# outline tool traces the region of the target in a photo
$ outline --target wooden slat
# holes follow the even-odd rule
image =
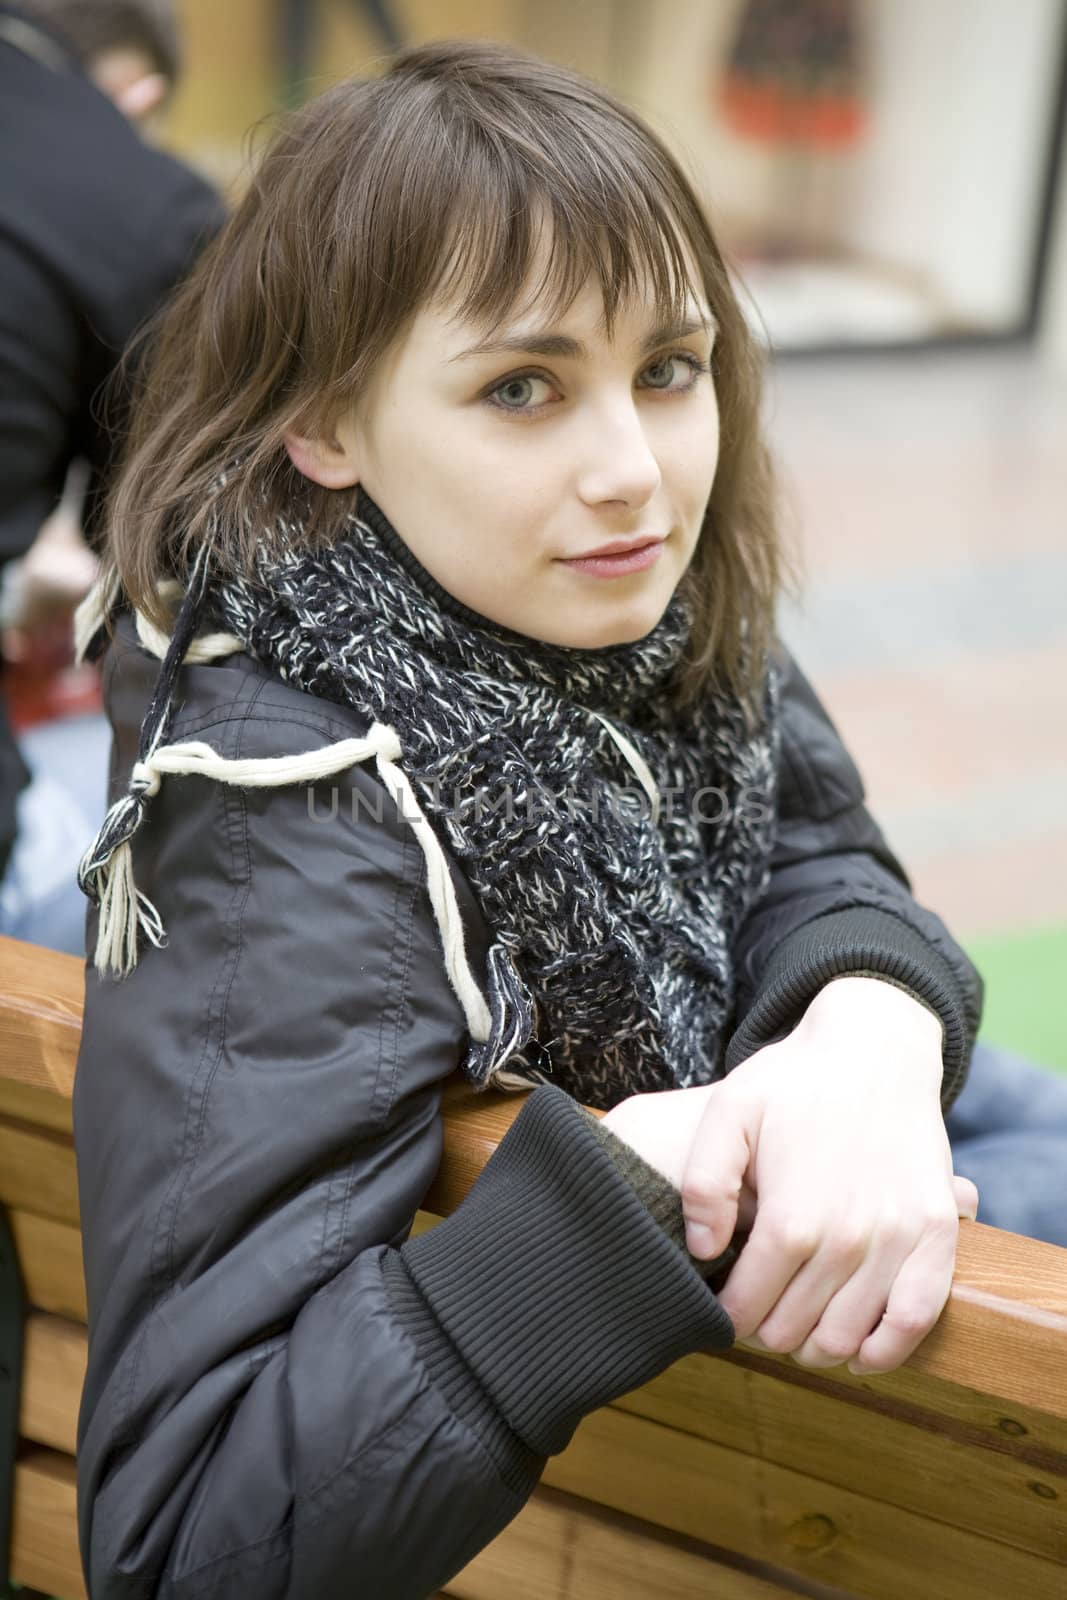
[[[1067,1420],[1067,1249],[964,1220],[960,1225],[956,1267],[951,1294],[942,1317],[910,1363],[917,1371],[998,1397],[1009,1404],[1017,1402]]]
[[[8,1214],[19,1259],[26,1298],[33,1307],[84,1323],[88,1319],[80,1233],[77,1227],[13,1208]]]
[[[17,1081],[7,1076],[8,1066],[0,1057],[0,1116],[29,1123],[69,1134],[72,1132],[72,1102],[69,1096],[62,1095],[51,1089],[42,1089]]]
[[[459,1078],[453,1078],[445,1087],[442,1101],[445,1135],[445,1145],[439,1170],[423,1204],[425,1210],[444,1216],[456,1209],[520,1111],[527,1095],[489,1091],[479,1094]]]
[[[76,1529],[76,1480],[73,1460],[41,1448],[26,1453],[16,1466],[11,1575],[17,1583],[40,1590],[58,1600],[86,1600],[86,1590],[81,1572]]]
[[[19,1433],[22,1438],[73,1455],[76,1451],[77,1416],[87,1363],[87,1330],[82,1325],[48,1314],[34,1313],[26,1321],[22,1387],[20,1401]]]
[[[940,1600],[975,1600],[975,1596],[1027,1596],[1029,1600],[1063,1600],[1064,1562],[1047,1560],[950,1525],[884,1504],[838,1485],[815,1483],[801,1474],[611,1408],[584,1419],[567,1451],[549,1461],[543,1481],[575,1496],[601,1502],[636,1517],[874,1600],[935,1596]],[[969,1489],[966,1478],[956,1486],[962,1495]]]
[[[77,1182],[72,1138],[59,1133],[0,1118],[0,1204],[77,1226],[79,1221]]]
[[[696,1356],[681,1360],[648,1385],[616,1402],[620,1409],[800,1473],[811,1480],[814,1494],[819,1483],[834,1484],[1054,1560],[1067,1559],[1067,1454],[1026,1453],[1027,1439],[1007,1439],[999,1432],[952,1423],[922,1408],[904,1418],[867,1405],[870,1396],[825,1382],[818,1391],[783,1379],[776,1372],[753,1371],[730,1359]]]
[[[517,1518],[457,1576],[449,1581],[448,1594],[460,1600],[578,1600],[647,1600],[654,1595],[680,1600],[781,1600],[797,1592],[742,1570],[720,1565],[711,1552],[658,1537],[655,1530],[631,1521],[598,1516],[596,1509],[568,1496],[537,1492]]]
[[[84,999],[84,961],[7,938],[0,938],[0,1059],[5,1077],[39,1089],[51,1090],[69,1099],[72,1090]]]

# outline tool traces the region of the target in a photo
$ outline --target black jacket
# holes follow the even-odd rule
[[[0,565],[26,551],[57,501],[71,460],[82,457],[90,464],[89,512],[97,502],[114,446],[113,432],[101,413],[101,389],[134,331],[159,305],[224,218],[220,200],[204,181],[174,158],[150,146],[48,31],[0,0]],[[0,876],[14,832],[14,798],[27,777],[0,711]],[[110,425],[121,426],[123,393],[111,407]]]
[[[444,1223],[412,1240],[409,1225],[440,1159],[440,1089],[463,1049],[464,1019],[445,975],[418,843],[388,804],[375,822],[377,781],[361,766],[340,777],[337,815],[310,817],[306,787],[245,791],[192,776],[165,780],[134,843],[137,882],[156,902],[170,937],[120,983],[90,975],[74,1102],[91,1348],[78,1437],[81,1543],[92,1599],[425,1600],[515,1516],[541,1471],[585,1413],[647,1380],[686,1352],[728,1344],[732,1332],[715,1295],[644,1207],[579,1107],[556,1087],[535,1089],[467,1200]],[[737,952],[742,979],[731,1063],[787,1030],[827,978],[841,971],[884,971],[929,1000],[945,1022],[947,1103],[958,1089],[978,1019],[978,979],[937,920],[919,909],[863,805],[859,778],[809,688],[795,671],[787,684],[779,843],[769,892],[745,924]],[[353,713],[288,687],[244,656],[183,670],[173,739],[200,738],[231,758],[291,754],[365,732]],[[106,692],[117,735],[115,778],[124,789],[158,664],[136,648],[126,623],[106,662]],[[471,893],[455,877],[476,973],[487,942]]]

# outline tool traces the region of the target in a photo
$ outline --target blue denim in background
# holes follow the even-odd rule
[[[17,798],[18,833],[7,870],[0,885],[0,934],[82,957],[85,953],[85,920],[87,903],[75,880],[81,856],[94,837],[105,815],[111,736],[110,724],[102,713],[90,713],[39,724],[19,736],[19,746],[32,780]]]
[[[974,1182],[980,1194],[977,1221],[1067,1247],[1067,1076],[1034,1065],[1004,1049],[980,1043],[975,1046],[967,1082],[945,1121],[953,1156],[954,1171]]]

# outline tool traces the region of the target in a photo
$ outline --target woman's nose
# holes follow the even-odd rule
[[[632,404],[606,418],[602,412],[592,426],[585,467],[580,477],[579,496],[590,506],[619,501],[634,508],[646,504],[662,481],[659,465],[639,416]]]

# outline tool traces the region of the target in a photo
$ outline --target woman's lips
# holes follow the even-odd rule
[[[650,567],[659,559],[665,540],[657,540],[634,549],[616,554],[567,559],[562,563],[569,567],[597,577],[609,578],[622,576],[641,571]]]

